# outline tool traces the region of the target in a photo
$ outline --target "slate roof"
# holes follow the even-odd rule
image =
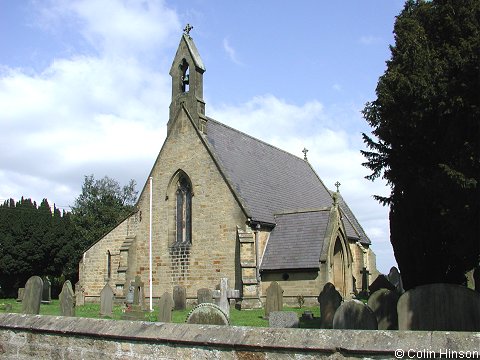
[[[329,218],[329,210],[333,203],[332,195],[307,161],[216,121],[208,117],[206,140],[224,175],[236,194],[247,214],[252,220],[275,225],[270,235],[261,265],[261,270],[309,269],[318,268],[320,255],[322,249]],[[341,196],[339,196],[339,204],[347,236],[351,240],[357,240],[365,244],[370,244],[370,240]]]
[[[307,161],[218,122],[209,118],[207,122],[207,138],[213,152],[220,164],[225,175],[238,195],[247,213],[253,220],[275,224],[274,214],[309,209],[315,209],[331,206],[333,201],[329,192]]]
[[[370,245],[371,241],[349,207],[340,194],[338,194],[338,199],[339,205],[341,209],[343,220],[348,239],[358,240],[361,243]]]
[[[318,269],[320,255],[329,219],[329,209],[313,211],[282,214],[275,215],[276,226],[272,231],[261,264],[261,270],[281,270],[304,269]]]

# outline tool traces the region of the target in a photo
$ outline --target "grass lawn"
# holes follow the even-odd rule
[[[242,311],[233,309],[230,313],[230,320],[232,325],[237,326],[245,326],[268,327],[268,320],[263,319],[264,309],[242,310]],[[311,311],[314,315],[314,320],[305,322],[300,320],[299,328],[319,328],[319,306],[311,307],[296,308],[284,307],[284,311],[293,311],[298,313],[299,318],[305,310]],[[100,304],[87,304],[85,305],[76,307],[76,316],[88,318],[100,318],[99,312]],[[0,299],[0,313],[10,312],[13,313],[21,313],[22,304],[14,299]],[[51,304],[41,304],[40,311],[40,315],[60,315],[60,311],[59,300],[52,300]],[[172,322],[177,323],[184,323],[191,308],[183,311],[173,311],[172,316]],[[154,312],[145,314],[145,321],[157,321],[158,308],[154,307]],[[122,314],[122,305],[114,306],[112,319],[119,320]],[[4,310],[8,303],[12,308],[8,311]]]

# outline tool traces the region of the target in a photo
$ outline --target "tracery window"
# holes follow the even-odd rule
[[[176,244],[181,245],[191,244],[191,203],[192,195],[191,186],[189,180],[185,176],[181,176],[178,182],[176,194]]]

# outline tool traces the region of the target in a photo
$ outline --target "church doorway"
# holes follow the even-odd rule
[[[337,237],[334,248],[333,261],[333,283],[341,295],[345,298],[346,294],[345,293],[346,289],[345,258],[345,254],[344,249],[342,246],[341,241],[339,237]]]

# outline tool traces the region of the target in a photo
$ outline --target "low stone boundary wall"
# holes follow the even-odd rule
[[[240,359],[244,360],[269,359],[291,359],[296,358],[307,359],[398,358],[403,352],[404,358],[480,358],[480,333],[454,332],[408,331],[379,331],[264,328],[140,322],[34,315],[10,314],[0,314],[0,359]],[[455,351],[459,356],[454,357]]]

